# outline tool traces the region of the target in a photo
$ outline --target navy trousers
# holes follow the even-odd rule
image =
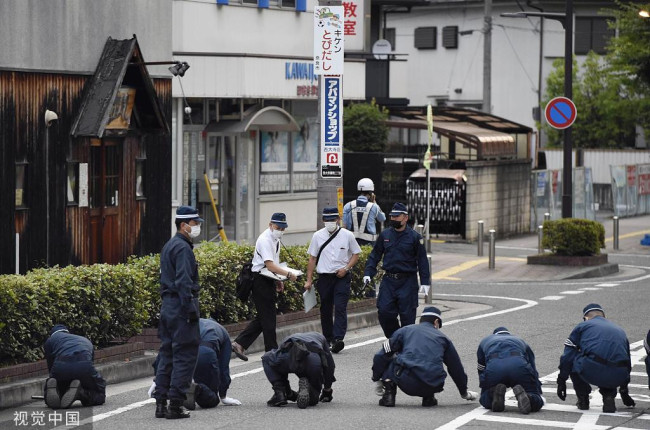
[[[78,361],[74,360],[68,361],[64,358],[55,360],[50,372],[50,377],[56,379],[59,395],[63,395],[68,390],[70,383],[74,380],[79,380],[85,393],[81,399],[83,406],[93,406],[105,404],[105,392],[106,382],[94,367],[93,362],[89,359]]]
[[[396,364],[393,356],[376,354],[373,360],[373,379],[376,380],[380,379],[384,380],[388,379],[396,383],[401,390],[408,395],[422,397],[430,397],[439,392],[443,391],[444,384],[434,387],[425,383],[414,374],[410,369],[404,368]]]
[[[531,409],[534,413],[542,408],[543,402],[539,388],[538,380],[532,368],[523,357],[511,356],[513,357],[497,358],[489,361],[485,370],[480,377],[481,395],[479,401],[481,405],[488,409],[492,408],[493,392],[492,388],[499,384],[504,384],[508,387],[513,387],[516,385],[521,385],[529,396],[531,404]]]
[[[255,307],[257,313],[255,319],[251,321],[248,325],[234,340],[246,350],[262,332],[264,340],[265,351],[269,351],[278,347],[276,333],[276,292],[273,280],[259,274],[255,274],[252,289],[252,297]]]
[[[162,301],[159,328],[158,332],[161,342],[158,358],[159,360],[156,372],[156,388],[153,395],[157,399],[184,400],[191,383],[197,359],[200,337],[200,333],[198,320],[189,322],[182,310],[179,297],[174,294],[165,294]]]
[[[339,278],[335,275],[327,274],[320,274],[316,286],[321,301],[320,312],[322,331],[326,339],[330,342],[335,339],[344,339],[347,329],[347,306],[350,296],[351,275],[348,273],[343,278]],[[334,311],[334,323],[333,320],[333,309]]]
[[[217,406],[219,402],[218,392],[221,382],[219,364],[216,353],[212,348],[201,345],[199,351],[198,358],[194,374],[194,380],[199,387],[196,392],[196,403],[203,408],[209,408]]]
[[[570,377],[573,383],[574,389],[577,395],[583,395],[585,396],[591,393],[592,389],[590,384],[584,380],[580,374],[574,372],[570,372]],[[610,396],[615,397],[617,393],[617,387],[599,387],[599,390],[602,396]]]
[[[282,383],[289,387],[288,375],[291,373],[297,374],[298,378],[307,377],[310,387],[310,403],[314,404],[317,403],[324,382],[322,368],[322,363],[319,354],[312,352],[302,360],[299,368],[292,367],[289,353],[279,352],[275,360],[270,360],[270,354],[274,354],[274,352],[269,352],[262,357],[262,362],[265,374],[271,384]]]
[[[384,276],[381,283],[379,294],[377,299],[378,317],[381,326],[385,336],[389,339],[395,331],[404,326],[414,324],[415,322],[418,303],[418,289],[417,274],[413,272],[412,276],[401,279],[395,279]]]

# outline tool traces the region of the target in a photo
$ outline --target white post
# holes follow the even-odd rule
[[[19,247],[20,249],[19,241],[19,237],[20,237],[19,233],[16,233],[15,236],[15,272],[16,274],[20,274],[19,263]]]

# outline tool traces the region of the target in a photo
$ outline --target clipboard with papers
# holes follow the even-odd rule
[[[305,290],[303,293],[303,297],[305,313],[309,312],[312,308],[314,308],[317,303],[315,288],[313,286],[309,290]]]
[[[285,276],[276,274],[270,271],[265,267],[261,269],[260,274],[266,277],[276,280],[283,281],[288,278]],[[304,274],[301,270],[290,268],[288,267],[286,262],[283,262],[278,265],[285,270],[290,272],[296,276],[296,278],[301,276]]]

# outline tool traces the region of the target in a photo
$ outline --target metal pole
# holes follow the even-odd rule
[[[542,254],[544,251],[543,244],[542,246],[543,238],[543,225],[539,225],[538,228],[538,254]]]
[[[562,201],[562,218],[572,218],[572,127],[568,127],[564,129],[563,162],[563,175],[562,186],[563,190]],[[564,20],[565,40],[565,51],[564,84],[564,96],[569,99],[572,99],[572,65],[573,43],[573,0],[566,0],[566,11]]]
[[[487,113],[491,113],[491,43],[492,21],[492,0],[485,0],[484,9],[484,24],[483,28],[484,40],[483,65],[483,111]]]
[[[19,246],[20,234],[16,232],[15,237],[15,274],[20,274],[19,263],[19,254],[20,244]]]
[[[432,283],[430,279],[429,281],[429,286],[430,286],[429,290],[425,296],[425,304],[431,304],[432,302]],[[431,267],[432,269],[432,256],[429,255],[428,258],[430,273],[432,272]]]
[[[544,221],[549,221],[551,220],[551,216],[550,213],[546,212],[544,215]]]
[[[619,250],[619,217],[614,215],[613,220],[613,249],[615,250]]]
[[[46,263],[49,268],[50,265],[50,213],[49,184],[49,129],[50,128],[46,127],[45,144],[45,164],[46,186]]]
[[[495,269],[495,230],[490,228],[489,233],[489,269]]]
[[[477,255],[480,256],[478,257],[483,256],[484,252],[483,251],[484,231],[484,221],[479,219],[478,224],[478,251]]]
[[[426,242],[426,247],[427,252],[431,252],[430,237],[430,220],[431,210],[430,187],[431,189],[430,182],[430,169],[426,169],[427,190],[426,211],[426,223],[425,221],[426,234],[425,238]]]

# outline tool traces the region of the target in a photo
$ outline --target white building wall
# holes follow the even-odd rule
[[[650,163],[650,150],[592,150],[588,149],[584,151],[584,166],[592,169],[593,184],[611,184],[610,166],[639,164]],[[563,169],[563,149],[545,149],[547,165],[547,169]],[[572,165],[575,166],[575,151],[573,151],[572,158]]]

